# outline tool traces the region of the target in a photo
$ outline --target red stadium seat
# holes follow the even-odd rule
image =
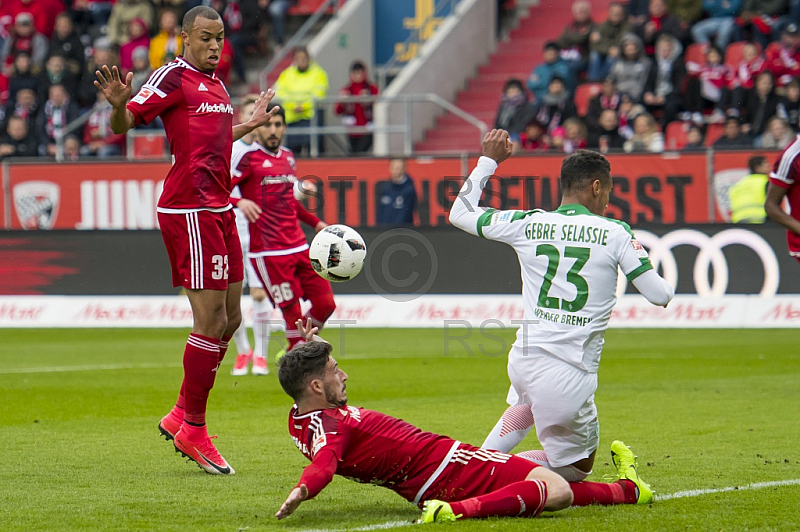
[[[705,137],[705,145],[708,147],[712,146],[714,142],[724,135],[724,124],[718,123],[711,123],[713,124],[708,124]]]
[[[299,0],[296,5],[290,8],[288,12],[289,15],[294,15],[307,16],[313,14],[322,4],[326,0]],[[340,1],[340,7],[343,2],[344,1]],[[331,12],[329,9],[329,13]]]
[[[602,83],[585,83],[578,86],[575,91],[574,102],[579,116],[584,117],[588,110],[589,101],[601,91],[602,87]]]
[[[685,59],[685,63],[693,62],[703,66],[706,62],[705,55],[708,47],[704,44],[700,43],[692,43],[686,48]]]
[[[741,60],[742,58],[742,50],[747,41],[740,41],[729,44],[725,51],[725,57],[724,62],[732,68],[736,68]],[[760,54],[761,50],[761,45],[754,42]]]
[[[666,125],[665,144],[666,149],[670,151],[680,150],[687,144],[687,135],[688,123],[679,121],[672,121]]]

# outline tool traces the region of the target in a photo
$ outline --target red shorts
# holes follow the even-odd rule
[[[172,269],[173,286],[180,286],[189,289],[227,290],[228,284],[242,281],[244,272],[242,253],[237,231],[233,209],[222,212],[200,211],[176,214],[158,212],[158,219]]]
[[[271,299],[274,305],[283,308],[298,302],[302,298],[311,301],[315,297],[332,293],[332,288],[329,282],[318,275],[313,269],[310,262],[308,249],[286,255],[258,256],[250,257],[251,262]]]
[[[419,502],[420,507],[425,500],[435,499],[447,502],[459,501],[492,492],[511,484],[525,480],[530,471],[540,466],[528,460],[509,454],[479,448],[462,443],[455,452],[448,465],[434,482],[425,492]]]

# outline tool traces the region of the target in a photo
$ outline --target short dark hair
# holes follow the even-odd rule
[[[283,120],[284,124],[286,124],[286,117],[284,108],[274,103],[270,103],[267,108],[267,112],[271,111],[274,107],[279,107],[278,112],[277,110],[276,115],[281,116]]]
[[[562,163],[560,180],[563,192],[572,192],[580,190],[590,185],[593,181],[598,180],[605,183],[611,183],[610,168],[610,163],[601,153],[587,150],[578,150],[566,157]]]
[[[302,398],[310,381],[316,378],[323,378],[332,348],[330,343],[318,341],[310,341],[295,346],[280,359],[278,366],[278,379],[285,393],[297,401]]]
[[[754,156],[748,159],[748,165],[751,173],[754,174],[757,172],[758,167],[765,163],[768,158],[758,155],[760,156]]]
[[[557,52],[561,52],[561,46],[555,41],[549,41],[544,44],[543,50],[553,49]]]
[[[292,54],[293,59],[298,53],[304,53],[307,57],[311,58],[308,50],[306,46],[302,45],[301,45],[294,47]]]
[[[211,7],[200,5],[202,6],[197,6],[187,11],[183,18],[182,25],[182,30],[188,34],[192,31],[194,23],[197,18],[202,18],[210,20],[221,20],[219,13]]]
[[[517,78],[509,78],[505,83],[503,89],[504,94],[509,88],[516,87],[522,92],[526,92],[523,83]]]

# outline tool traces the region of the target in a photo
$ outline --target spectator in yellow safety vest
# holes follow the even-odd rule
[[[764,223],[766,219],[766,214],[764,206],[766,195],[766,189],[769,179],[770,165],[765,156],[754,156],[749,159],[748,163],[751,174],[743,178],[731,187],[729,194],[731,209],[731,218],[734,223]]]
[[[281,73],[275,85],[276,99],[285,110],[286,118],[286,124],[289,130],[286,137],[286,146],[298,155],[301,150],[310,148],[310,136],[306,134],[291,134],[292,127],[310,127],[311,121],[317,119],[315,111],[315,100],[325,98],[328,93],[329,83],[327,73],[316,62],[311,61],[308,51],[305,47],[297,47],[293,54],[293,64]]]

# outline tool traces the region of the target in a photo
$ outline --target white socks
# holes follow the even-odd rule
[[[268,353],[268,348],[270,336],[270,326],[269,322],[273,308],[269,300],[266,298],[260,301],[253,300],[253,313],[254,319],[253,323],[254,339],[254,356],[259,357],[266,357]]]
[[[233,339],[236,345],[237,352],[239,355],[246,354],[250,353],[251,349],[250,343],[248,338],[247,331],[246,327],[243,322],[233,335]]]
[[[482,445],[483,448],[508,453],[520,443],[528,434],[534,426],[534,420],[530,405],[516,405],[508,408],[503,414]]]

